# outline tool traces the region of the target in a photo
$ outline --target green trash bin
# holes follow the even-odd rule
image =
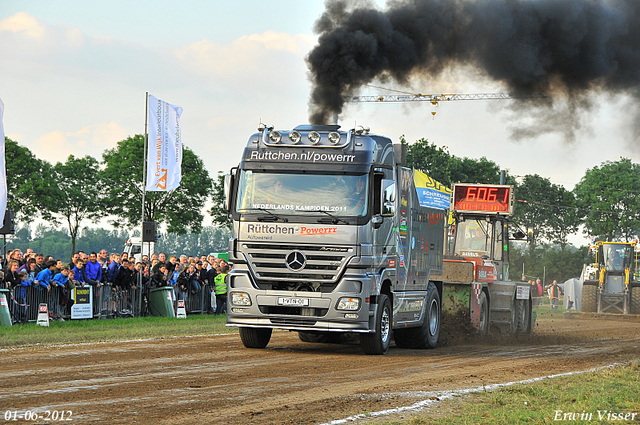
[[[10,293],[9,289],[0,289],[0,326],[12,326],[12,322],[11,315],[9,311]]]
[[[152,316],[169,317],[175,318],[175,313],[173,307],[173,291],[172,287],[160,287],[160,288],[151,289],[149,298],[150,308],[150,312]]]

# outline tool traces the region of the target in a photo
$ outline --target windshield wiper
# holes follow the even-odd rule
[[[280,216],[266,209],[262,208],[250,208],[244,210],[256,210],[263,211],[270,215],[270,217],[268,216],[263,216],[257,217],[258,221],[272,221],[270,220],[276,221],[281,220],[286,223],[289,219]]]
[[[318,212],[323,213],[327,215],[333,219],[331,220],[332,224],[337,224],[340,222],[345,223],[343,224],[349,225],[349,222],[337,217],[334,215],[326,211],[322,210],[314,210],[310,212]],[[319,219],[318,222],[322,223],[323,219]]]

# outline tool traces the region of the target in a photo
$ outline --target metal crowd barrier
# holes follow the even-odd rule
[[[111,288],[111,298],[115,303],[115,310],[120,317],[140,317],[140,299],[142,291],[138,288],[125,291]]]
[[[111,286],[103,284],[104,285],[99,287],[95,286],[93,288],[93,314],[94,318],[98,318],[103,319],[109,317],[109,303],[111,290]]]
[[[113,317],[140,317],[140,304],[141,290],[137,288],[126,291],[121,290],[108,285],[93,286],[93,312],[94,318],[103,319]]]
[[[69,319],[70,313],[64,304],[61,287],[57,286],[53,287],[49,291],[30,286],[25,287],[19,286],[11,290],[11,298],[9,302],[9,310],[14,322],[24,321],[31,322],[37,322],[39,303],[47,303],[50,317]],[[107,285],[92,287],[93,293],[93,317],[100,319],[115,317],[139,317],[146,314],[146,303],[141,298],[144,292],[139,288],[126,291],[119,290]],[[194,294],[190,291],[182,292],[177,285],[173,287],[174,292],[173,296],[174,312],[177,308],[177,300],[185,300],[185,307],[187,314],[205,314],[212,308],[210,286],[206,284],[201,286],[201,290]]]
[[[185,300],[185,309],[187,314],[205,314],[212,308],[210,299],[211,299],[209,288],[210,288],[209,284],[201,284],[201,290],[194,294],[189,291],[183,291],[177,286],[174,287],[174,295],[173,299],[174,305],[174,310],[177,310],[177,300]]]
[[[58,286],[53,286],[50,291],[31,286],[19,286],[11,290],[12,297],[9,303],[9,310],[15,323],[23,321],[32,322],[37,321],[38,311],[38,307],[40,303],[47,303],[50,317],[55,318],[66,318],[62,297],[62,288]]]

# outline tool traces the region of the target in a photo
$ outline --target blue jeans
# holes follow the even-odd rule
[[[198,281],[196,280],[191,280],[189,283],[189,288],[194,292],[199,292],[201,289],[201,287]]]

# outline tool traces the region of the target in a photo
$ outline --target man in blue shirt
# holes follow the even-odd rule
[[[97,260],[97,256],[96,252],[91,252],[89,256],[89,260],[86,265],[85,268],[86,282],[95,287],[100,287],[102,278],[102,266]]]
[[[41,290],[47,289],[48,292],[51,288],[51,280],[53,276],[53,271],[55,268],[56,263],[50,260],[45,264],[45,268],[41,272],[37,274],[35,279],[33,285],[37,287]]]

